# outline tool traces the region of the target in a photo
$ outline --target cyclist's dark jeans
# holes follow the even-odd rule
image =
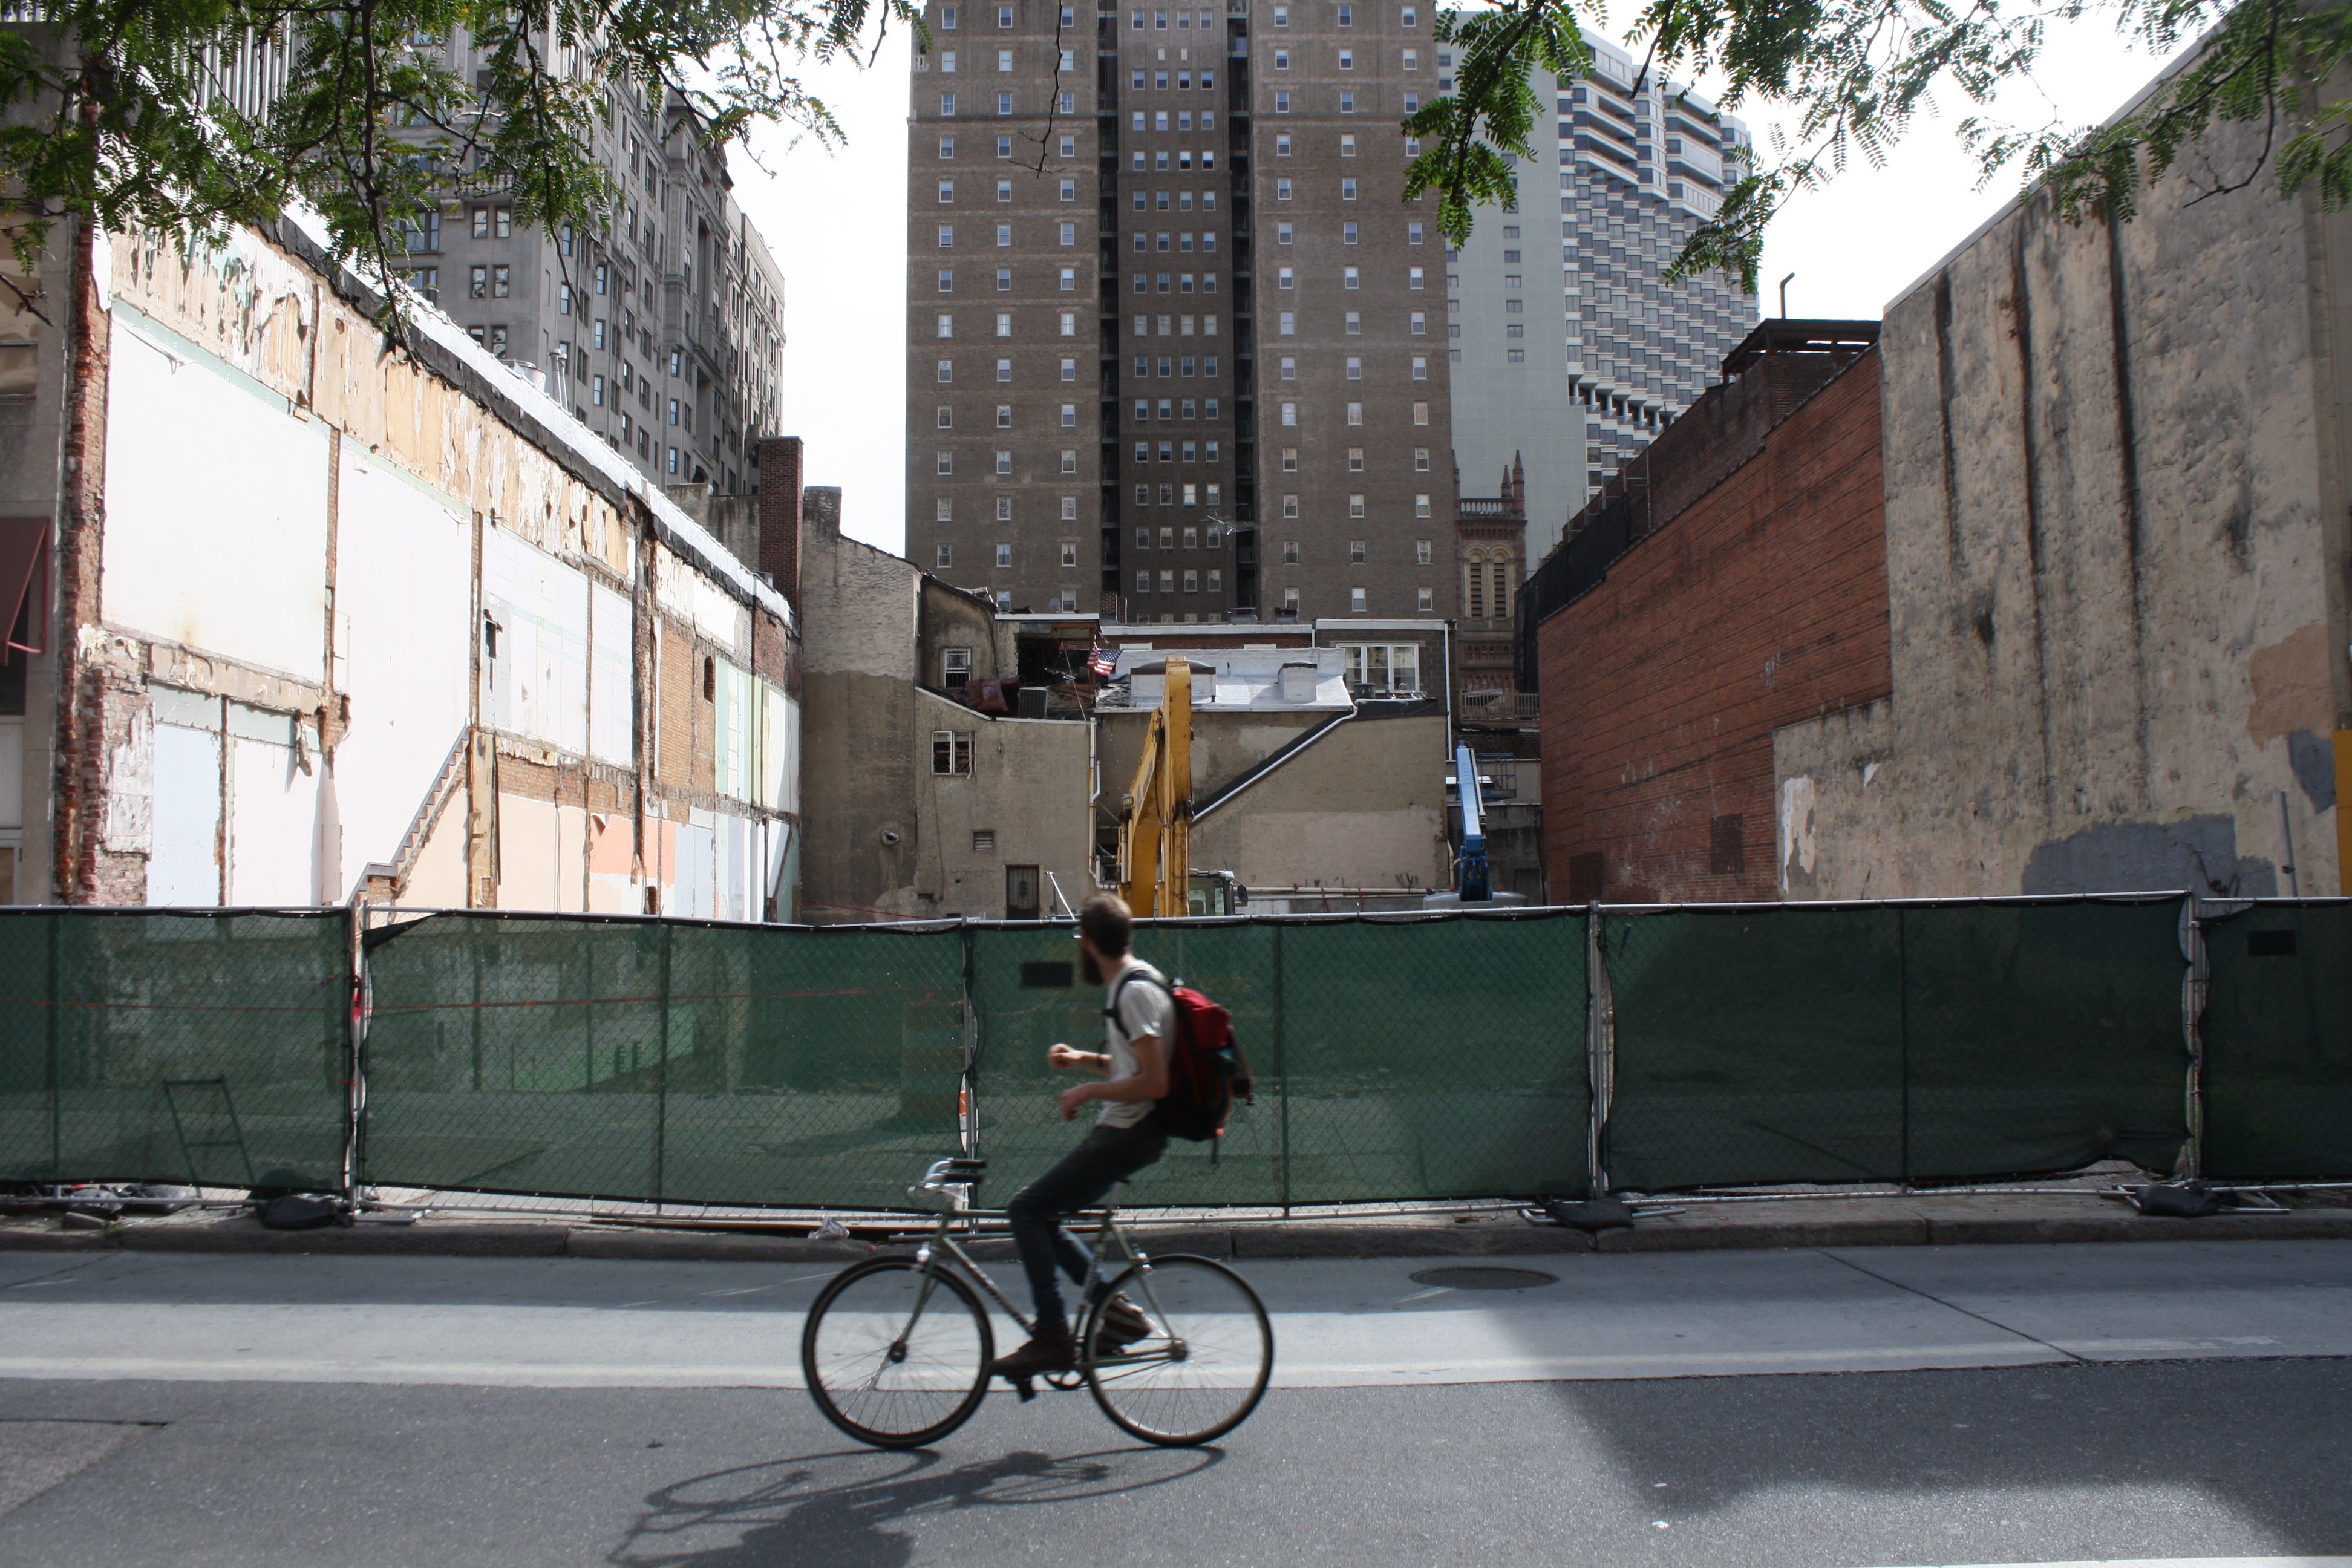
[[[1115,1184],[1156,1162],[1164,1152],[1166,1138],[1154,1115],[1131,1129],[1097,1125],[1076,1149],[1018,1192],[1007,1205],[1006,1214],[1035,1300],[1039,1334],[1069,1331],[1056,1273],[1056,1260],[1076,1283],[1086,1284],[1091,1254],[1058,1223],[1062,1217],[1097,1204]]]

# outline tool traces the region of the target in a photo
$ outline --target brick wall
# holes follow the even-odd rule
[[[1685,901],[1775,898],[1774,728],[1885,697],[1891,687],[1878,354],[1871,351],[1778,425],[1755,455],[1610,567],[1607,580],[1542,623],[1538,631],[1546,862],[1555,900]]]

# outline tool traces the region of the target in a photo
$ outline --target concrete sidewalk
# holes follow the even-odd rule
[[[2344,1193],[2304,1194],[2297,1208],[2227,1212],[2197,1220],[2143,1216],[2121,1201],[2086,1189],[2064,1193],[1807,1196],[1769,1200],[1655,1199],[1681,1212],[1641,1215],[1635,1228],[1591,1236],[1527,1219],[1515,1209],[1483,1208],[1452,1215],[1297,1215],[1287,1218],[1156,1218],[1150,1210],[1129,1211],[1123,1219],[1150,1250],[1234,1258],[1396,1258],[1874,1247],[2249,1239],[2352,1239],[2352,1207]],[[0,1250],[516,1257],[716,1261],[836,1262],[863,1257],[921,1225],[856,1220],[850,1238],[816,1239],[810,1221],[780,1221],[761,1230],[687,1228],[694,1223],[493,1215],[436,1211],[410,1225],[373,1220],[307,1232],[268,1231],[249,1215],[196,1213],[128,1221],[106,1231],[62,1229],[57,1218],[40,1214],[0,1220]],[[1011,1256],[1000,1222],[983,1218],[975,1253],[984,1258]]]

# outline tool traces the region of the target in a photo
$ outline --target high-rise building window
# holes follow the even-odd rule
[[[1421,539],[1415,541],[1415,555],[1416,564],[1425,566],[1433,563],[1433,545],[1431,540]]]
[[[953,563],[952,544],[941,543],[935,546],[935,568],[943,570],[952,568]]]
[[[1282,311],[1278,317],[1278,333],[1285,336],[1295,335],[1296,326],[1296,313],[1289,311]]]
[[[1425,355],[1414,355],[1412,359],[1412,376],[1414,381],[1425,381],[1428,376],[1428,361]]]
[[[935,455],[935,473],[940,476],[948,476],[952,474],[952,453],[942,451]]]
[[[1347,405],[1347,424],[1350,426],[1361,426],[1364,422],[1362,404],[1352,402]]]
[[[937,410],[937,428],[947,429],[952,427],[952,411],[950,405],[940,405]]]
[[[1429,494],[1423,493],[1415,495],[1415,508],[1414,514],[1416,518],[1426,519],[1432,516],[1432,499]]]
[[[1360,335],[1361,330],[1360,312],[1352,310],[1344,313],[1344,328],[1347,335]]]
[[[1343,268],[1343,289],[1354,289],[1360,287],[1360,268],[1350,266]]]
[[[951,313],[942,312],[936,316],[936,337],[941,340],[951,339],[953,334],[953,319]]]
[[[1012,467],[1012,455],[1009,451],[1000,450],[995,453],[994,471],[1002,476],[1010,475]]]
[[[1339,153],[1341,157],[1351,158],[1357,156],[1357,139],[1353,133],[1344,133],[1339,140]]]
[[[1412,405],[1412,423],[1417,426],[1426,426],[1429,423],[1429,405],[1424,402],[1417,402]]]
[[[1430,471],[1430,450],[1426,447],[1415,447],[1413,451],[1413,467],[1416,471]]]
[[[1012,425],[1012,409],[1010,405],[999,405],[995,408],[997,428],[1010,428]]]
[[[939,226],[937,244],[939,248],[951,248],[953,244],[953,226]]]
[[[950,180],[942,180],[938,183],[937,198],[940,205],[951,205],[954,199],[954,182]]]
[[[1362,363],[1360,356],[1349,356],[1346,361],[1346,378],[1350,381],[1360,381],[1362,377]]]
[[[1075,449],[1063,449],[1061,453],[1061,473],[1067,475],[1076,473],[1076,455]],[[1072,405],[1064,405],[1066,412],[1075,413]]]
[[[1341,200],[1346,201],[1355,201],[1358,196],[1358,182],[1352,178],[1345,178],[1340,181],[1341,192]]]
[[[1065,404],[1060,406],[1060,421],[1062,428],[1074,428],[1076,425],[1076,405]],[[1074,454],[1066,454],[1066,471],[1075,471],[1075,460]]]
[[[941,360],[937,362],[937,380],[942,384],[950,384],[952,380],[952,369],[953,362],[950,360]]]

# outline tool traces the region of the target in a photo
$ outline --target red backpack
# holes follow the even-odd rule
[[[1202,993],[1183,984],[1181,978],[1167,985],[1174,1005],[1174,1036],[1168,1051],[1168,1090],[1156,1106],[1160,1127],[1171,1136],[1194,1142],[1221,1140],[1236,1097],[1254,1105],[1254,1075],[1234,1037],[1229,1012]],[[1105,1014],[1116,1024],[1118,1002],[1128,982],[1150,978],[1130,973],[1121,983]]]

